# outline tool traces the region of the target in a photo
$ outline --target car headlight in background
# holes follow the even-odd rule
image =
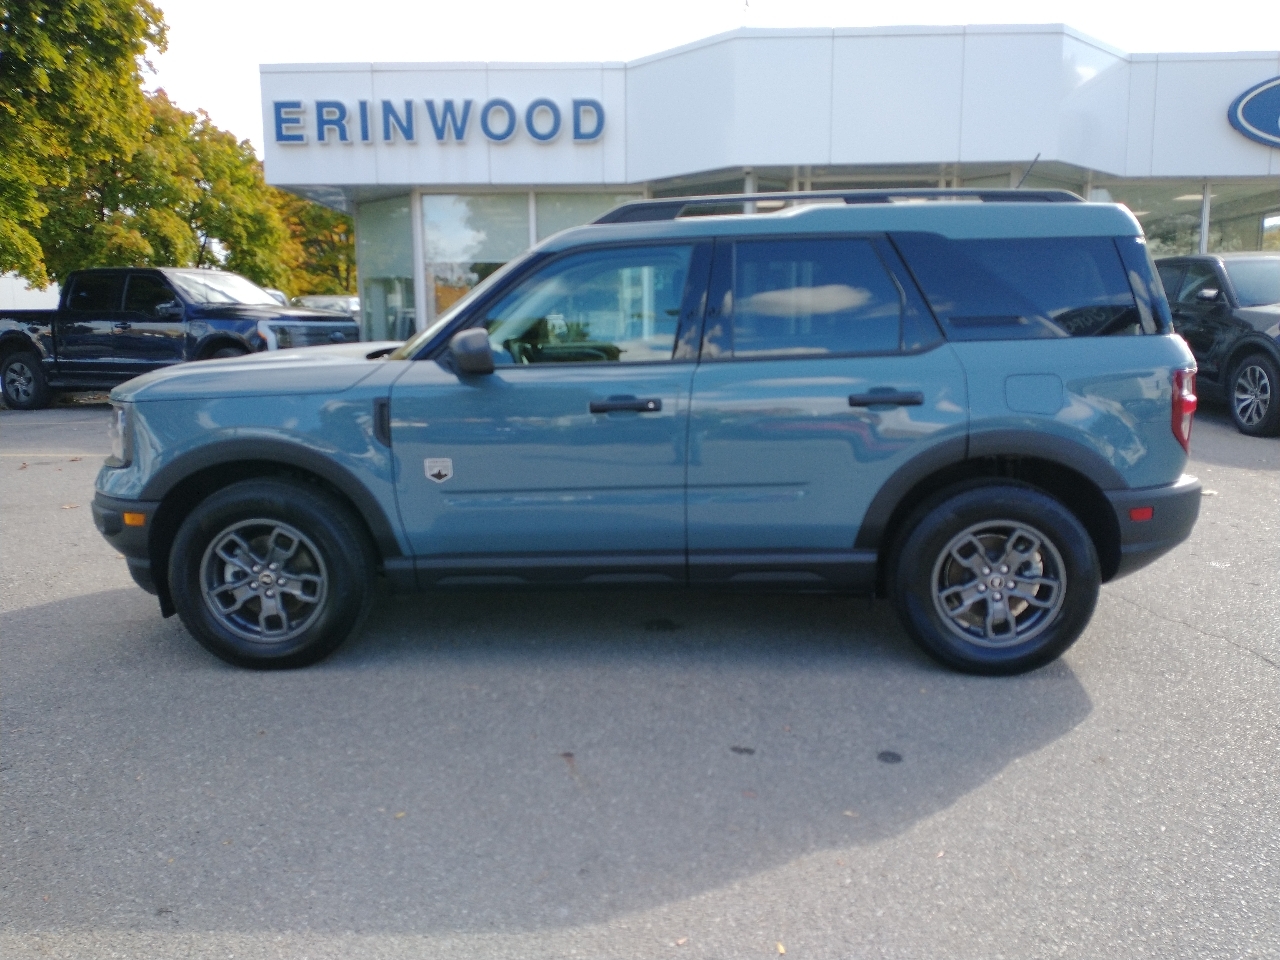
[[[106,462],[107,466],[120,467],[128,465],[132,457],[132,444],[130,414],[131,407],[129,404],[113,403],[108,429],[110,444],[110,454]]]

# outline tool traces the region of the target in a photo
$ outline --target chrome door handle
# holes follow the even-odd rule
[[[612,396],[604,400],[591,400],[589,406],[590,412],[594,414],[629,411],[640,412],[657,412],[662,410],[662,401],[658,398],[638,398],[632,395]]]
[[[848,402],[851,407],[896,406],[916,406],[923,405],[924,399],[923,393],[919,391],[899,391],[888,388],[875,388],[866,393],[853,394],[848,397]]]
[[[113,329],[122,331],[131,329],[132,325],[130,322],[119,321],[121,322],[113,322]]]

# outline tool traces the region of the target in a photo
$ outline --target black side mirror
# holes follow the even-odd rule
[[[451,338],[450,348],[459,372],[466,374],[490,374],[494,372],[495,366],[487,331],[478,327],[460,331]]]
[[[164,319],[176,319],[181,318],[184,314],[184,309],[181,303],[174,301],[167,301],[157,304],[154,308],[154,312],[157,317]]]
[[[1219,300],[1220,292],[1219,288],[1207,287],[1199,290],[1196,294],[1197,301],[1204,302],[1214,302]]]

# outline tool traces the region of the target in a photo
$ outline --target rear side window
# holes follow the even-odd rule
[[[857,239],[741,241],[735,244],[733,279],[733,356],[745,358],[892,352],[899,350],[903,295],[868,240]]]
[[[75,279],[67,304],[69,310],[77,312],[110,312],[120,310],[123,293],[124,279],[123,274],[106,274],[88,273],[80,276]]]
[[[952,340],[996,340],[1141,334],[1142,319],[1113,239],[1102,237],[952,240],[933,234],[895,234],[892,238],[917,279],[932,309]]]

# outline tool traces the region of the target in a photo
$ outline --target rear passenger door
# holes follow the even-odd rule
[[[700,364],[694,376],[691,401],[687,506],[691,582],[764,581],[814,582],[815,586],[864,586],[874,569],[874,553],[854,546],[871,500],[897,468],[930,447],[950,443],[960,460],[968,421],[964,373],[888,243],[883,238],[842,236],[717,242]]]
[[[1177,291],[1169,291],[1175,327],[1188,343],[1203,374],[1213,379],[1219,378],[1221,372],[1218,368],[1222,345],[1232,337],[1231,313],[1224,282],[1212,262],[1193,261],[1188,264]]]
[[[71,282],[64,309],[59,312],[55,325],[55,337],[59,371],[62,375],[89,383],[108,382],[114,379],[122,379],[113,336],[115,325],[123,320],[121,310],[125,276],[123,271],[94,270],[77,275]]]

